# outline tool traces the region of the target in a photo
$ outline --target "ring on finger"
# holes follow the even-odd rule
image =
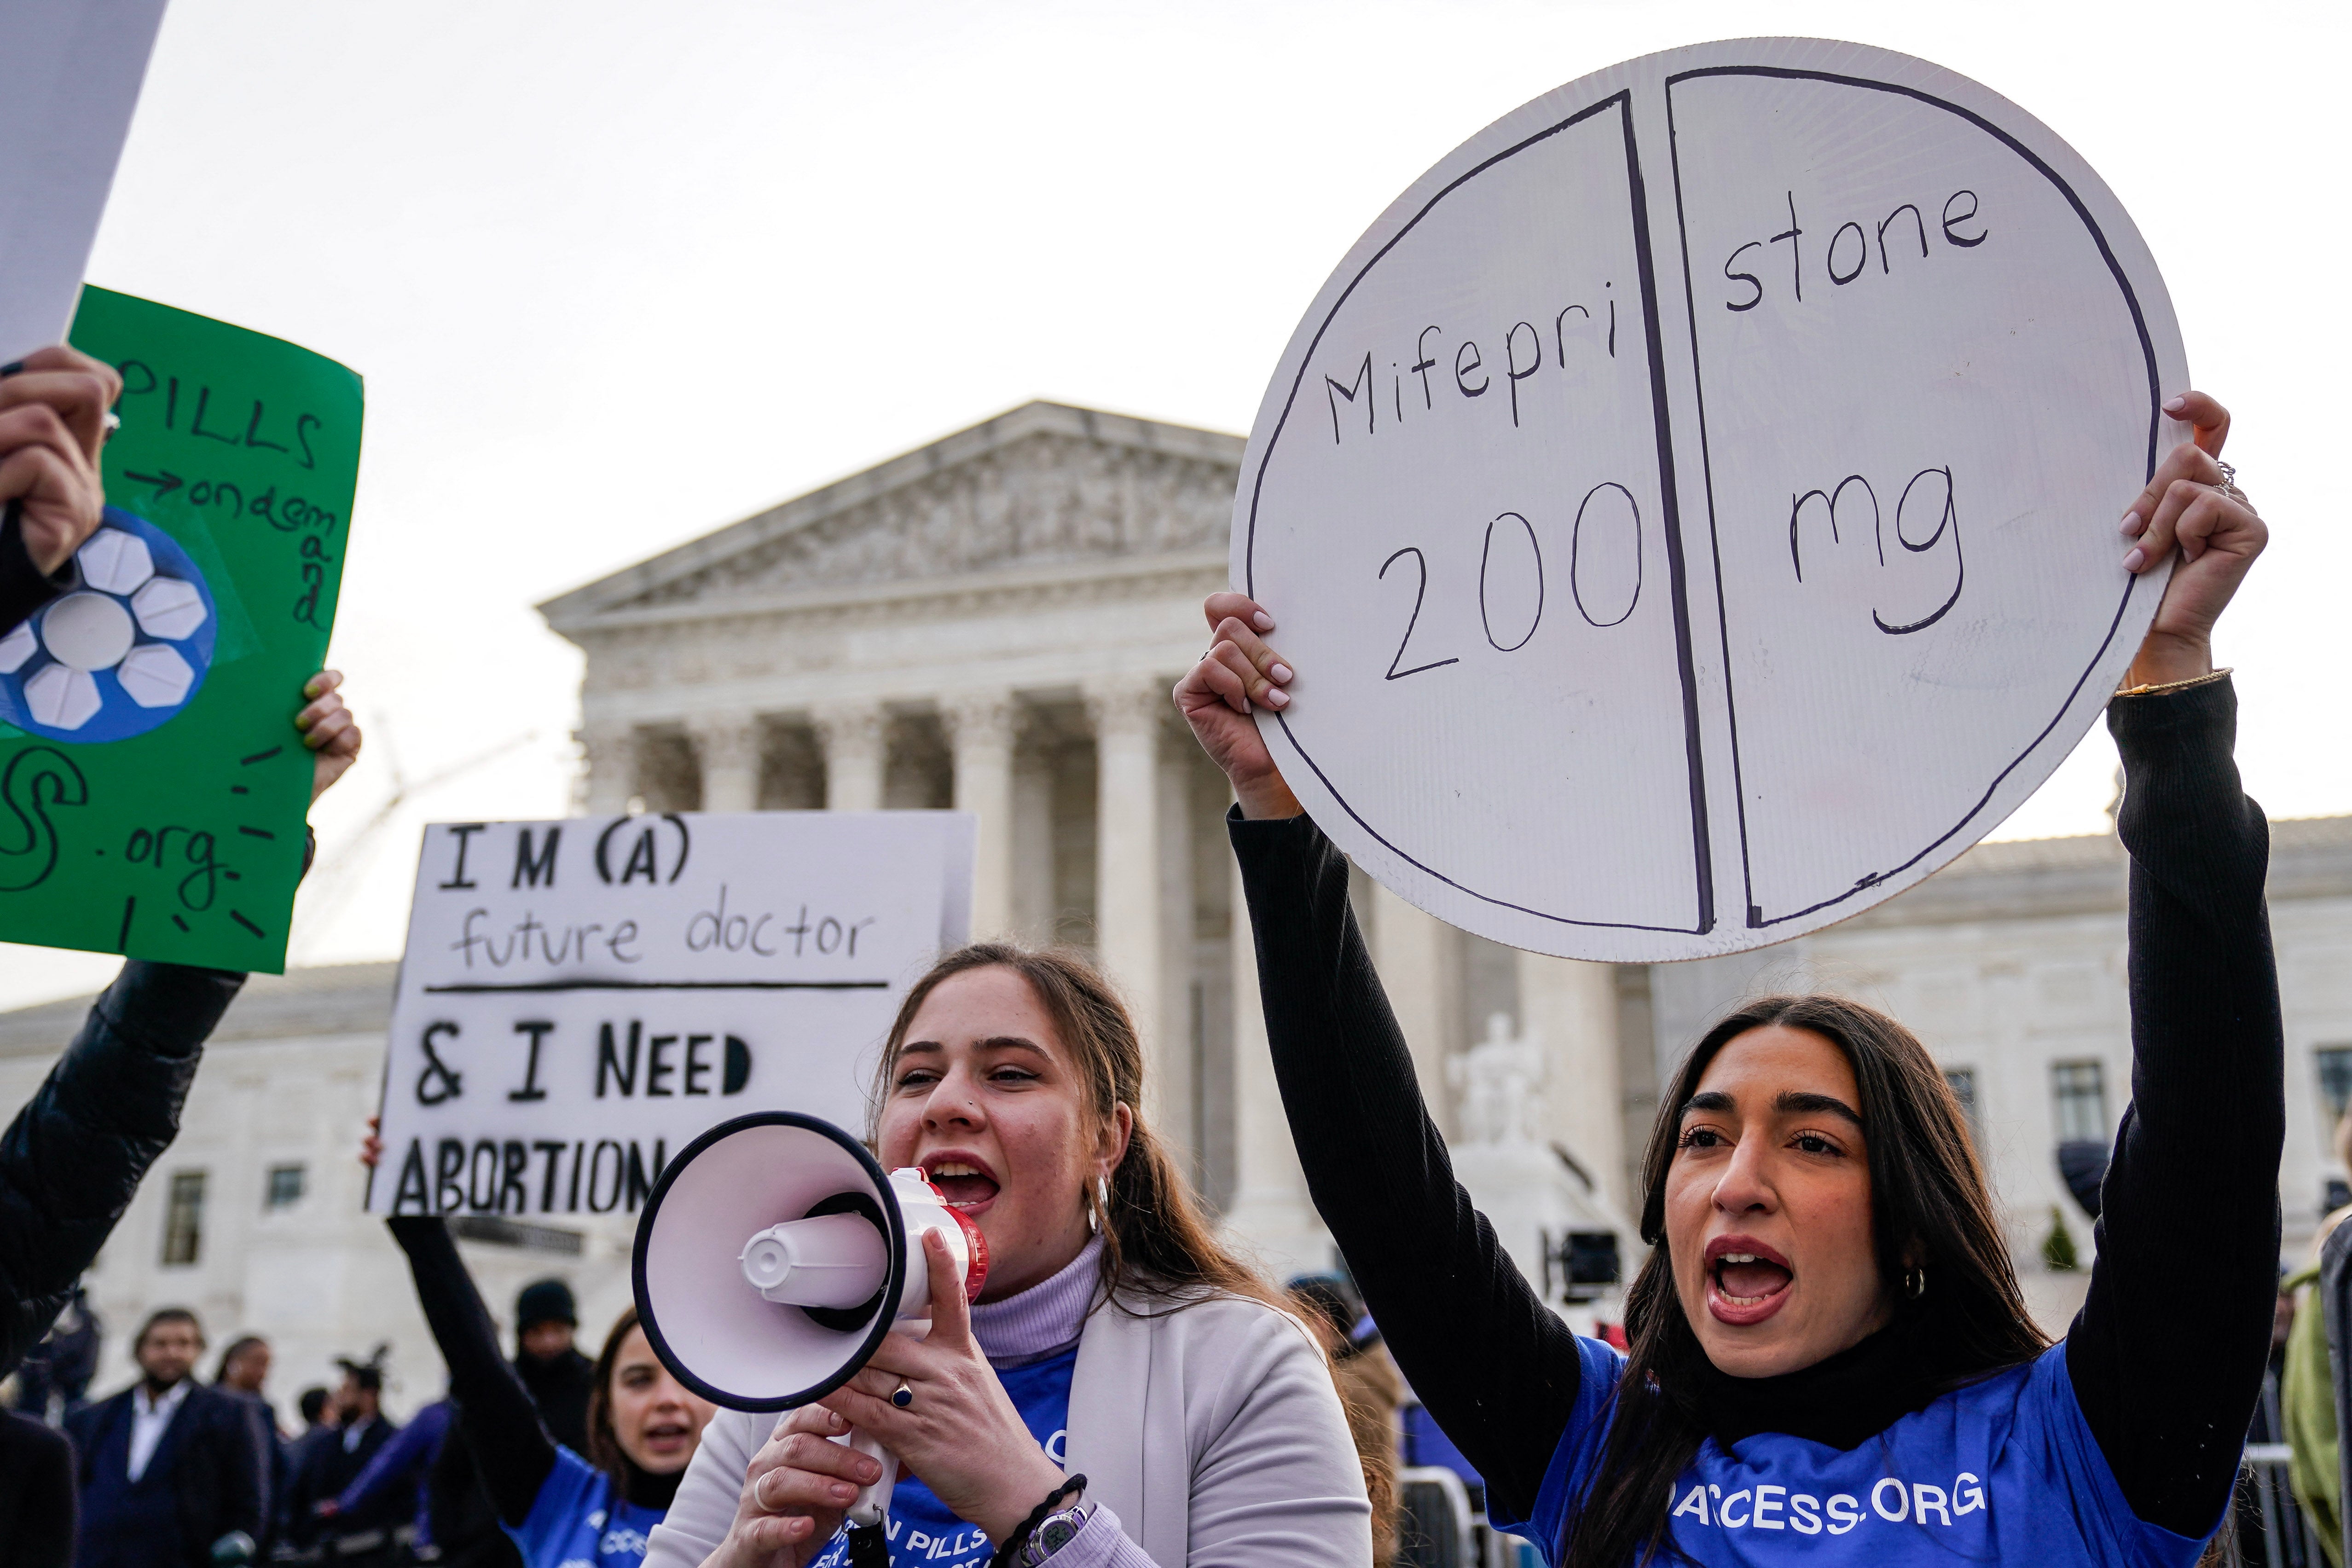
[[[889,1401],[896,1407],[903,1410],[910,1406],[913,1402],[913,1392],[903,1377],[889,1396]]]
[[[2236,468],[2231,465],[2216,459],[2215,464],[2220,472],[2220,479],[2209,486],[2242,504],[2251,505],[2245,494],[2236,484]]]

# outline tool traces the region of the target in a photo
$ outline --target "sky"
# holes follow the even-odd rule
[[[88,275],[91,281],[289,339],[362,371],[370,407],[333,657],[369,736],[364,762],[314,813],[321,857],[297,912],[296,963],[396,957],[424,822],[562,815],[571,800],[581,660],[532,608],[562,591],[1037,396],[1243,434],[1297,318],[1359,233],[1415,177],[1468,135],[1537,94],[1632,55],[1758,31],[1850,38],[1926,57],[2005,93],[2062,134],[2114,187],[2162,267],[2197,381],[2236,412],[2230,454],[2275,540],[2221,630],[2219,657],[2239,667],[2242,769],[2273,816],[2352,812],[2352,737],[2333,601],[2352,564],[2330,453],[2343,450],[2336,372],[2347,357],[2341,8],[2316,5],[1707,4],[1222,0],[614,4],[601,0],[172,0]],[[2100,831],[2116,764],[2098,728],[2001,834]],[[92,989],[117,959],[0,946],[0,1008]]]

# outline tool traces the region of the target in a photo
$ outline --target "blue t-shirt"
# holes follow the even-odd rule
[[[902,1469],[884,1524],[893,1568],[978,1568],[987,1563],[994,1550],[982,1530],[957,1518],[943,1506],[925,1483]],[[1001,1383],[1032,1434],[1056,1465],[1064,1465],[1070,1388],[1077,1353],[1075,1346],[1061,1354],[998,1373]],[[811,1568],[842,1568],[846,1561],[846,1531],[836,1536]]]
[[[1880,1568],[2001,1562],[2032,1563],[2038,1568],[2085,1568],[2111,1564],[2190,1568],[2204,1543],[2136,1519],[2084,1418],[2067,1375],[2063,1343],[2030,1362],[1937,1399],[1849,1452],[1780,1434],[1759,1434],[1724,1448],[1707,1438],[1674,1487],[1668,1519],[1673,1546],[1705,1568],[1775,1568],[1851,1563]],[[1604,1343],[1578,1340],[1582,1375],[1578,1399],[1527,1521],[1494,1518],[1495,1526],[1535,1541],[1549,1563],[1558,1563],[1570,1506],[1588,1494],[1605,1437],[1604,1417],[1626,1359]]]
[[[558,1446],[555,1462],[521,1527],[505,1526],[528,1568],[625,1568],[644,1562],[649,1531],[663,1520],[664,1511],[637,1506],[616,1495],[609,1477],[570,1448]]]

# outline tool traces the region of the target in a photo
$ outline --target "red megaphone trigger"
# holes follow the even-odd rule
[[[969,1218],[948,1202],[944,1195],[928,1176],[922,1176],[923,1183],[938,1197],[941,1208],[955,1219],[966,1239],[968,1258],[963,1290],[967,1303],[975,1303],[983,1288],[989,1267],[989,1250],[985,1237]]]
[[[983,1288],[990,1262],[988,1245],[984,1236],[971,1220],[959,1210],[950,1207],[949,1211],[961,1226],[967,1241],[969,1261],[965,1271],[964,1294],[968,1304],[975,1303]]]

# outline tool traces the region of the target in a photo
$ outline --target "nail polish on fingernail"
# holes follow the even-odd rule
[[[2135,547],[2124,559],[2123,567],[2127,572],[2137,572],[2146,562],[2147,557],[2145,550]]]
[[[1289,694],[1279,688],[1272,688],[1265,695],[1264,701],[1269,706],[1278,708],[1286,706],[1290,699]]]
[[[1286,683],[1294,678],[1294,673],[1286,664],[1277,662],[1271,666],[1268,674],[1276,683]]]
[[[24,360],[16,360],[0,365],[0,378],[5,378],[22,372],[26,367]]]
[[[1272,631],[1275,625],[1273,618],[1263,611],[1254,612],[1253,622],[1257,630],[1263,632]]]
[[[2136,509],[2126,513],[2121,520],[2120,532],[2126,537],[2136,537],[2141,526],[2141,519]]]
[[[2163,407],[2168,413],[2178,413],[2185,405],[2186,400],[2185,395],[2176,395],[2164,402]]]

